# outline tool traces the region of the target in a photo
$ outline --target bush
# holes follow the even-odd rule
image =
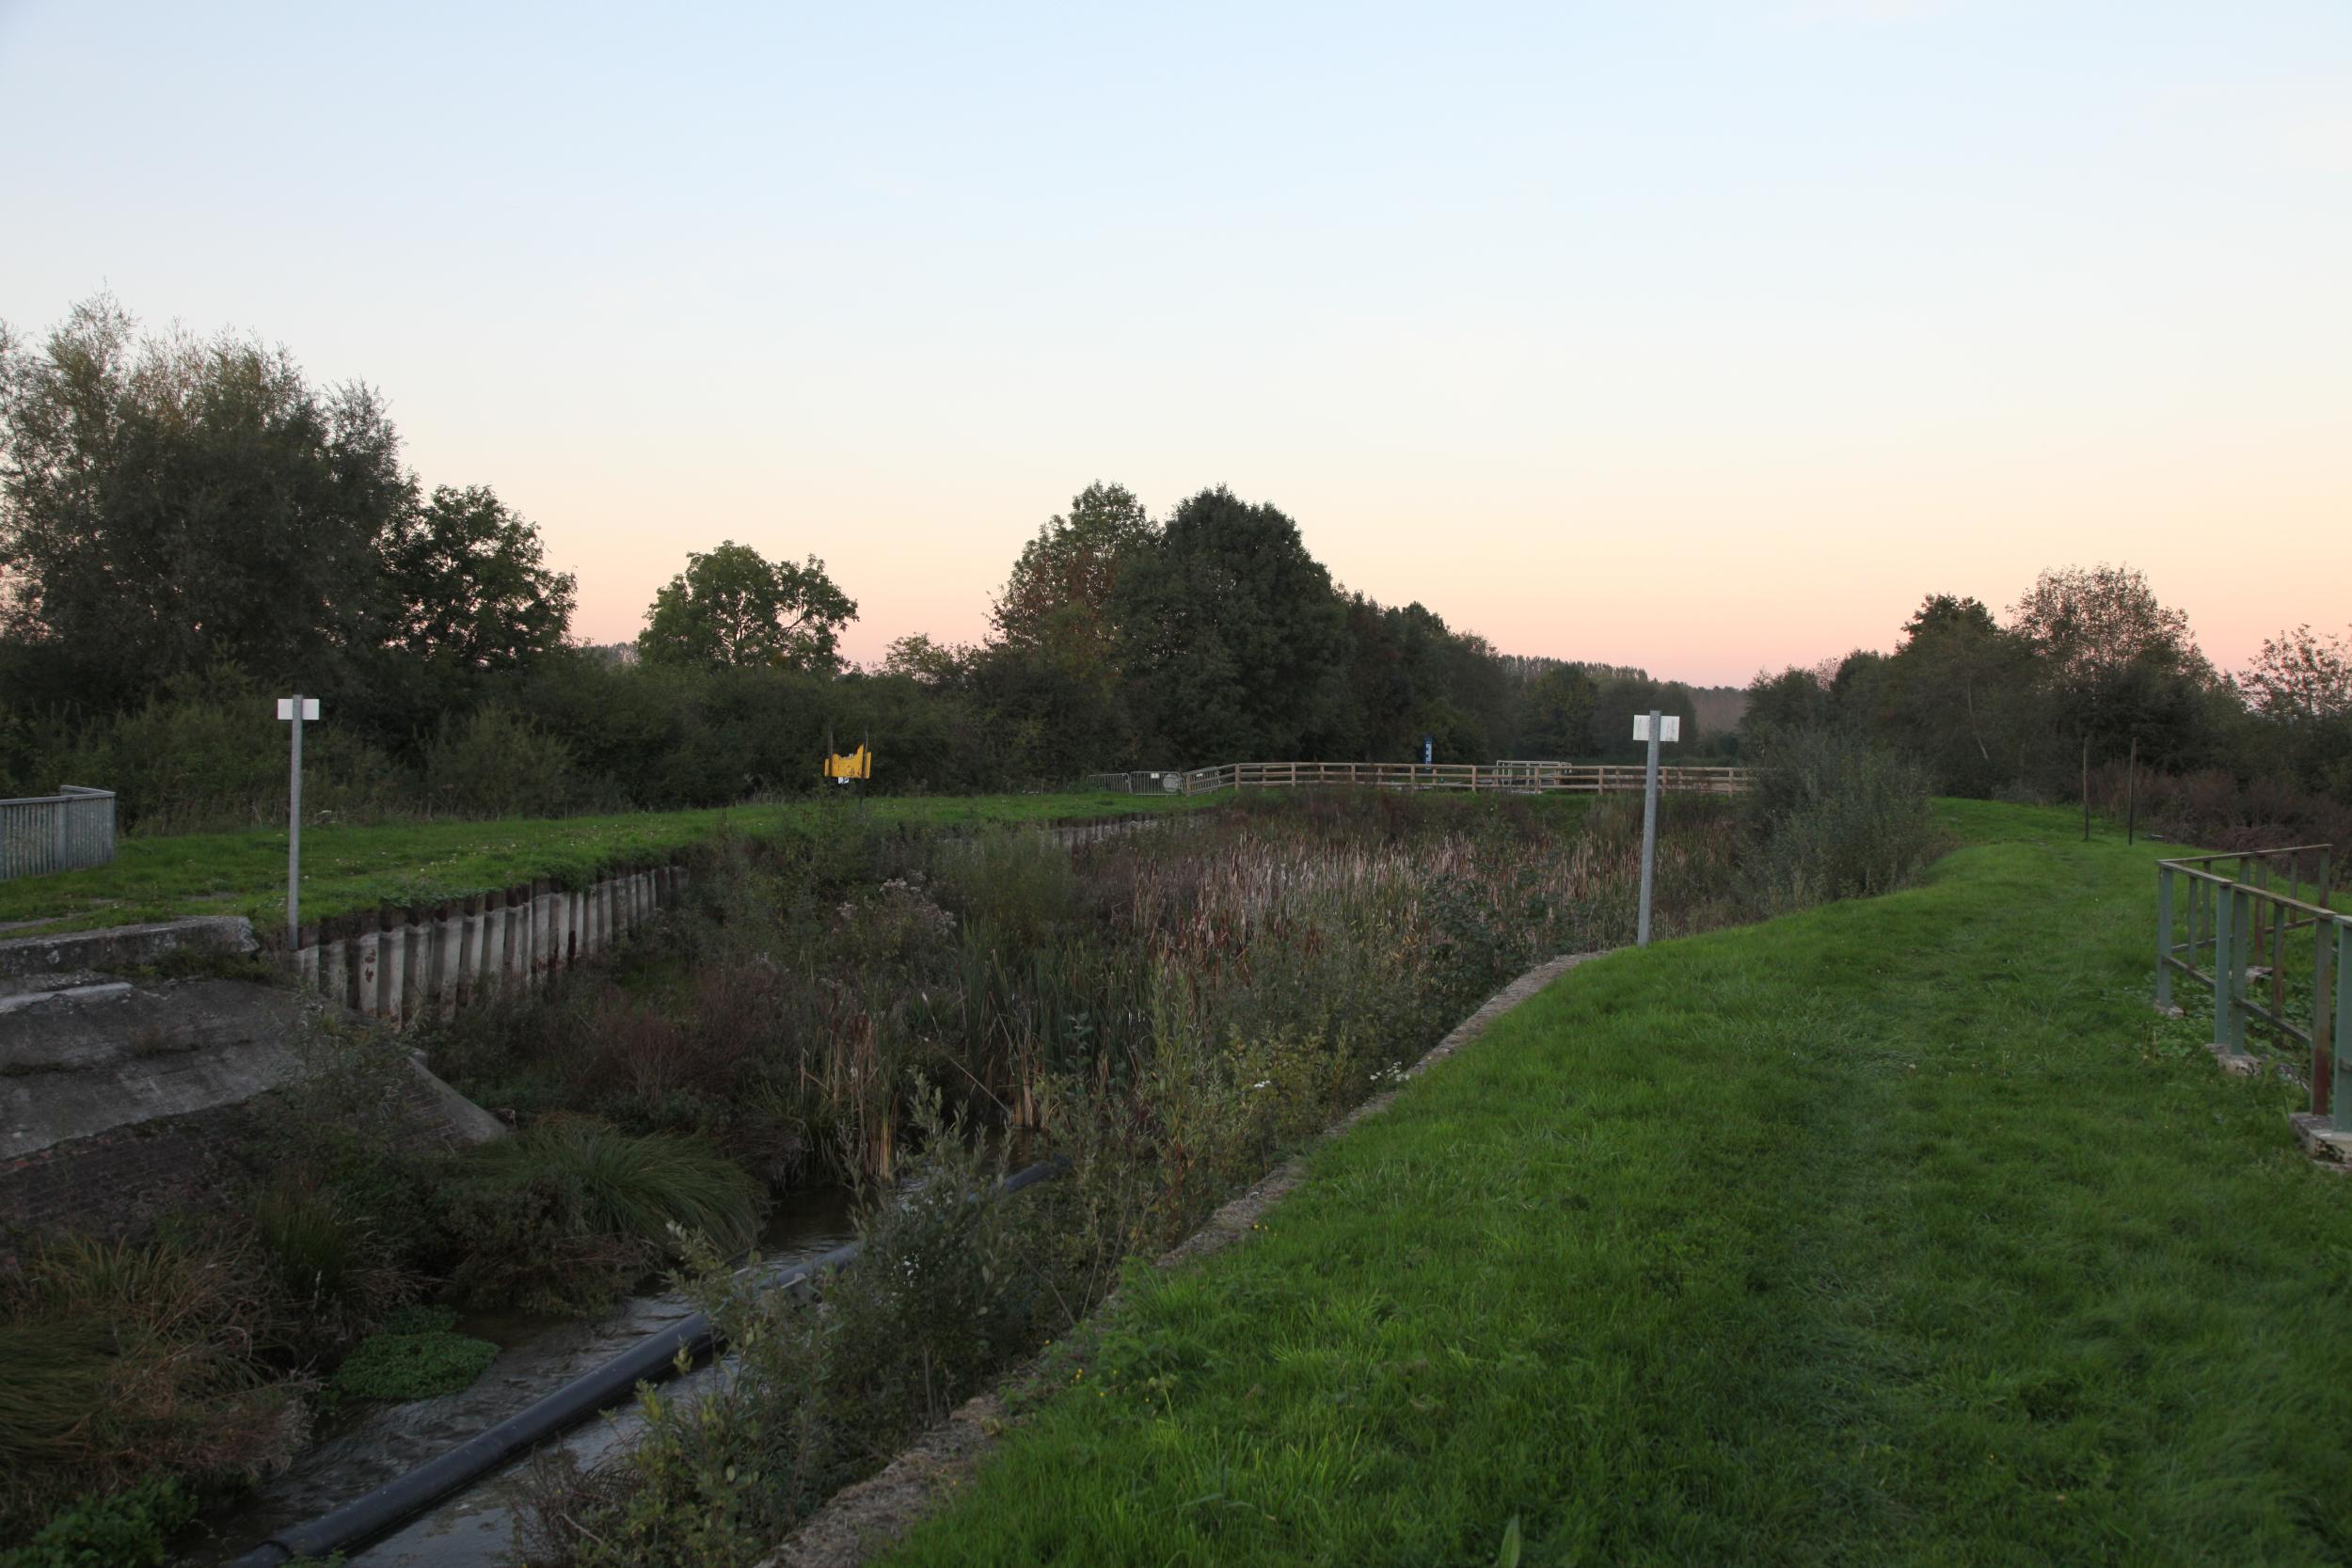
[[[449,1222],[466,1250],[453,1280],[468,1300],[530,1310],[562,1312],[594,1308],[617,1296],[660,1256],[678,1251],[684,1235],[704,1237],[723,1251],[740,1251],[756,1237],[761,1212],[762,1190],[749,1175],[705,1141],[670,1132],[631,1135],[586,1117],[548,1117],[520,1134],[469,1151],[449,1187]]]
[[[383,1331],[365,1338],[341,1365],[328,1384],[330,1392],[345,1398],[400,1402],[455,1393],[470,1386],[495,1359],[500,1351],[495,1343],[453,1333],[456,1313],[445,1308],[407,1307],[388,1318]]]
[[[414,1281],[398,1264],[391,1246],[340,1192],[283,1176],[255,1197],[252,1213],[256,1232],[292,1305],[331,1338],[342,1338],[357,1326],[372,1322],[414,1291]]]
[[[0,1306],[0,1524],[29,1525],[77,1494],[123,1486],[159,1472],[196,1476],[252,1476],[283,1460],[307,1434],[296,1385],[277,1381],[266,1357],[289,1334],[271,1292],[259,1284],[263,1269],[241,1247],[203,1247],[167,1237],[145,1243],[106,1245],[76,1237],[56,1241],[33,1257]]]
[[[1754,783],[1743,805],[1756,843],[1746,870],[1753,897],[1763,910],[1792,909],[1842,897],[1882,895],[1908,884],[1940,850],[1943,844],[1931,809],[1929,777],[1918,765],[1836,728],[1767,731],[1756,740]]]
[[[459,723],[449,725],[425,749],[424,766],[427,797],[437,814],[486,816],[545,816],[564,814],[578,793],[570,747],[507,708],[485,705]]]
[[[193,1519],[198,1503],[186,1486],[174,1478],[159,1476],[119,1492],[82,1497],[56,1515],[26,1545],[0,1552],[0,1568],[150,1568],[165,1563],[168,1538]]]

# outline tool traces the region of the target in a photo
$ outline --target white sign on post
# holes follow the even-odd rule
[[[291,721],[289,852],[287,896],[287,919],[289,952],[297,951],[300,945],[299,909],[299,856],[300,850],[302,729],[305,721],[317,721],[322,714],[319,698],[298,696],[277,699],[277,717],[282,721]]]
[[[1642,861],[1636,944],[1645,948],[1649,942],[1654,870],[1656,819],[1660,775],[1660,742],[1678,741],[1679,717],[1653,711],[1634,718],[1634,739],[1647,742],[1646,775]]]

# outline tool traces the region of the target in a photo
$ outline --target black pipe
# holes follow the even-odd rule
[[[298,1557],[324,1558],[371,1541],[548,1438],[631,1398],[639,1383],[658,1381],[673,1372],[680,1349],[696,1361],[713,1350],[718,1336],[707,1314],[696,1313],[675,1323],[459,1446],[318,1518],[278,1532],[230,1564],[228,1568],[277,1568]],[[842,1267],[858,1256],[863,1243],[853,1241],[803,1263],[781,1266],[767,1284],[770,1289],[802,1289],[822,1271]],[[1061,1173],[1067,1163],[1057,1159],[1038,1163],[1000,1180],[997,1191],[1008,1195]]]

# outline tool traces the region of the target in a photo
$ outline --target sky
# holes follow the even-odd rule
[[[551,562],[579,577],[578,636],[621,641],[688,553],[733,538],[774,556],[818,556],[862,610],[844,648],[869,661],[902,633],[973,641],[1020,545],[1092,480],[1123,482],[1158,515],[1213,483],[1281,507],[1345,588],[1426,607],[1510,652],[1621,663],[1709,684],[1892,641],[1929,592],[2012,604],[2044,566],[2137,565],[2226,669],[2282,627],[2352,621],[2352,5],[1854,0],[1438,6],[197,6],[0,0],[0,320],[39,334],[103,288],[151,327],[236,328],[289,347],[313,379],[379,388],[425,483],[487,483],[542,528]]]

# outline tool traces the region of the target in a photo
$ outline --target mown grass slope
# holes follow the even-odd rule
[[[904,822],[936,828],[968,823],[1043,821],[1197,807],[1212,797],[1177,798],[1085,792],[966,797],[876,797],[863,805],[839,798],[719,809],[554,818],[304,827],[302,911],[305,921],[385,905],[423,904],[547,878],[578,886],[608,868],[660,859],[724,829],[754,835],[813,831],[849,821]],[[40,922],[44,929],[67,929],[202,914],[246,915],[262,927],[283,927],[287,833],[283,829],[122,839],[111,864],[84,871],[0,882],[0,923]]]
[[[1248,1243],[1198,1267],[1141,1274],[1095,1353],[1006,1440],[971,1490],[888,1560],[907,1564],[1492,1563],[1515,1518],[1526,1564],[2324,1563],[2352,1560],[2352,1184],[2300,1159],[2283,1121],[2296,1096],[2282,1084],[2227,1079],[2201,1050],[2198,1021],[2161,1025],[2149,1008],[2154,845],[2081,844],[2064,813],[1956,804],[1944,808],[1964,842],[1919,889],[1611,958],[1580,968],[1408,1090],[1394,1108],[1317,1151],[1311,1179]]]

